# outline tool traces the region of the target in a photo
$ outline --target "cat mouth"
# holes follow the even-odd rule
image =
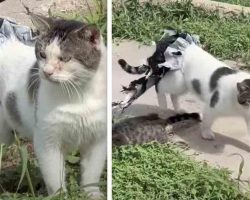
[[[43,79],[52,83],[57,83],[62,82],[58,79],[56,79],[52,76],[47,76],[44,74],[41,75],[42,79]]]

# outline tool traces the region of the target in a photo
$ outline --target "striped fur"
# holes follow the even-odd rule
[[[149,69],[149,66],[145,65],[136,66],[136,67],[129,65],[124,59],[120,59],[119,61],[118,59],[118,62],[122,68],[122,69],[128,73],[133,74],[142,74],[148,71],[149,71],[150,67]]]
[[[159,118],[157,114],[150,114],[146,116],[141,116],[130,118],[125,119],[113,125],[112,132],[112,139],[113,145],[118,146],[122,145],[135,144],[142,144],[154,141],[161,143],[168,142],[170,138],[169,135],[185,129],[197,124],[201,121],[198,113],[183,113],[185,114],[180,114],[172,116],[166,119]]]

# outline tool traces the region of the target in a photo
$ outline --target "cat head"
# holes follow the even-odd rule
[[[114,129],[112,132],[112,144],[115,146],[119,146],[129,144],[129,139],[124,135],[120,133],[116,133],[116,132]]]
[[[37,41],[35,47],[35,52],[39,66],[39,72],[41,77],[54,83],[71,82],[80,84],[88,82],[93,76],[98,68],[101,57],[101,48],[102,38],[99,29],[94,25],[88,25],[84,23],[72,20],[49,18],[39,15],[32,14],[31,17],[33,23],[39,32],[40,36]]]
[[[246,79],[241,82],[237,83],[238,97],[237,95],[238,101],[238,103],[241,105],[246,106],[250,106],[250,79]]]

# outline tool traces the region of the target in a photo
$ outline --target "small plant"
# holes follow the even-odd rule
[[[62,17],[68,19],[72,19],[86,22],[90,24],[94,24],[98,26],[99,27],[104,38],[106,39],[107,35],[107,29],[106,12],[107,14],[105,0],[84,0],[82,1],[86,3],[88,12],[83,12],[81,9],[67,12],[58,12],[52,13],[50,9],[49,12],[49,16]],[[91,2],[95,5],[91,6],[89,2]]]
[[[5,145],[4,144],[0,144],[0,174],[1,172],[2,163],[2,159],[4,152],[4,147]]]
[[[18,191],[23,180],[24,176],[26,176],[26,177],[30,191],[33,197],[35,197],[35,194],[31,179],[28,167],[28,161],[29,155],[27,149],[28,148],[24,145],[21,145],[20,141],[15,132],[15,138],[19,152],[21,158],[22,168],[21,176],[20,178],[16,192],[18,192]]]

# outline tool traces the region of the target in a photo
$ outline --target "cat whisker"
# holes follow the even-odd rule
[[[80,101],[82,100],[81,96],[75,84],[70,80],[68,81],[69,83],[73,88],[76,92]]]
[[[71,100],[71,94],[68,88],[68,84],[67,86],[66,82],[63,82],[64,85],[66,89],[68,95]]]

